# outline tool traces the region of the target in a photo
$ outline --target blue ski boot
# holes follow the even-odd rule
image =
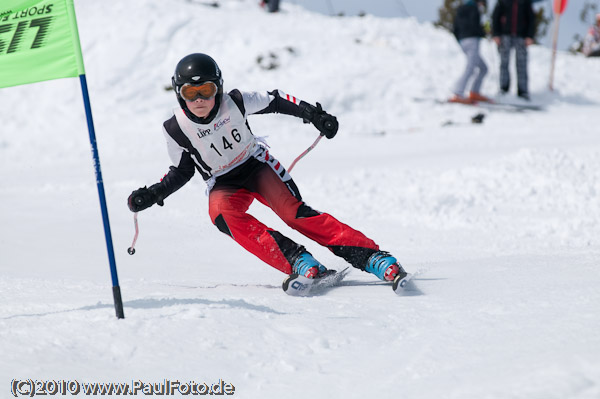
[[[315,278],[325,274],[327,271],[326,267],[316,260],[310,253],[306,251],[297,256],[292,267],[292,272],[303,276],[309,278]]]
[[[367,264],[364,270],[375,275],[380,279],[384,281],[392,281],[399,275],[406,275],[406,273],[395,257],[393,257],[390,253],[383,251],[378,251],[369,257]]]

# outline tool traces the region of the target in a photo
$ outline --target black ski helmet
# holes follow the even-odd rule
[[[176,94],[177,99],[181,107],[185,112],[186,116],[195,122],[204,123],[210,122],[217,114],[222,97],[223,91],[223,81],[220,68],[211,56],[201,53],[194,53],[186,56],[179,61],[176,67],[172,80],[172,86]],[[180,92],[181,87],[187,83],[201,83],[210,81],[216,84],[218,89],[215,99],[215,106],[209,115],[205,118],[199,118],[192,114],[187,107],[185,100],[181,97]]]

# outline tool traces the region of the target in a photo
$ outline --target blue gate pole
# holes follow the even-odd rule
[[[90,142],[92,149],[96,179],[104,227],[105,236],[112,279],[114,304],[117,318],[124,319],[124,314],[122,300],[117,272],[109,220],[107,207],[98,151],[96,141],[95,131],[93,121],[89,96],[85,74],[79,76],[81,85],[88,127]]]

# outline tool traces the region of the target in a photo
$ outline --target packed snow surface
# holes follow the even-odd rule
[[[123,321],[115,318],[108,261],[79,80],[66,79],[0,90],[2,125],[0,132],[0,397],[12,397],[13,380],[142,383],[170,381],[231,384],[238,398],[599,399],[600,387],[600,60],[558,53],[553,91],[548,91],[551,51],[538,45],[529,49],[531,101],[545,110],[520,112],[435,103],[447,97],[466,62],[452,34],[415,20],[322,16],[283,1],[281,14],[266,14],[254,1],[228,0],[215,9],[197,1],[103,1],[75,1],[125,313]],[[159,181],[170,165],[160,125],[177,105],[172,91],[167,91],[176,61],[192,52],[208,52],[221,65],[227,90],[281,90],[309,102],[319,102],[339,119],[340,131],[333,140],[323,140],[292,171],[307,204],[331,214],[374,239],[413,273],[422,294],[400,297],[374,277],[354,268],[342,286],[310,298],[288,297],[280,288],[284,275],[253,257],[214,227],[208,217],[204,183],[199,176],[164,202],[139,214],[140,233],[135,256],[126,254],[134,233],[133,219],[125,201],[132,190]],[[318,137],[314,127],[286,115],[258,115],[248,118],[256,136],[266,136],[272,153],[287,166]],[[339,269],[347,265],[339,258],[290,229],[259,203],[249,210],[262,221],[306,246],[323,264]],[[499,58],[492,42],[485,41],[481,51],[490,68],[482,93],[496,97]],[[477,112],[486,115],[482,124],[470,123]],[[502,101],[517,101],[513,93]]]

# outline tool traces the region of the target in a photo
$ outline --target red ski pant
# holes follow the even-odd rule
[[[291,178],[285,182],[268,164],[253,160],[249,173],[238,174],[237,176],[218,179],[209,196],[209,214],[212,222],[223,232],[229,235],[240,245],[271,266],[287,274],[292,273],[292,265],[297,255],[304,251],[304,247],[265,225],[246,212],[254,199],[271,208],[286,224],[322,246],[326,246],[335,254],[342,257],[357,268],[364,269],[368,257],[379,249],[377,244],[360,232],[339,221],[331,215],[314,211],[303,202],[296,186]]]

